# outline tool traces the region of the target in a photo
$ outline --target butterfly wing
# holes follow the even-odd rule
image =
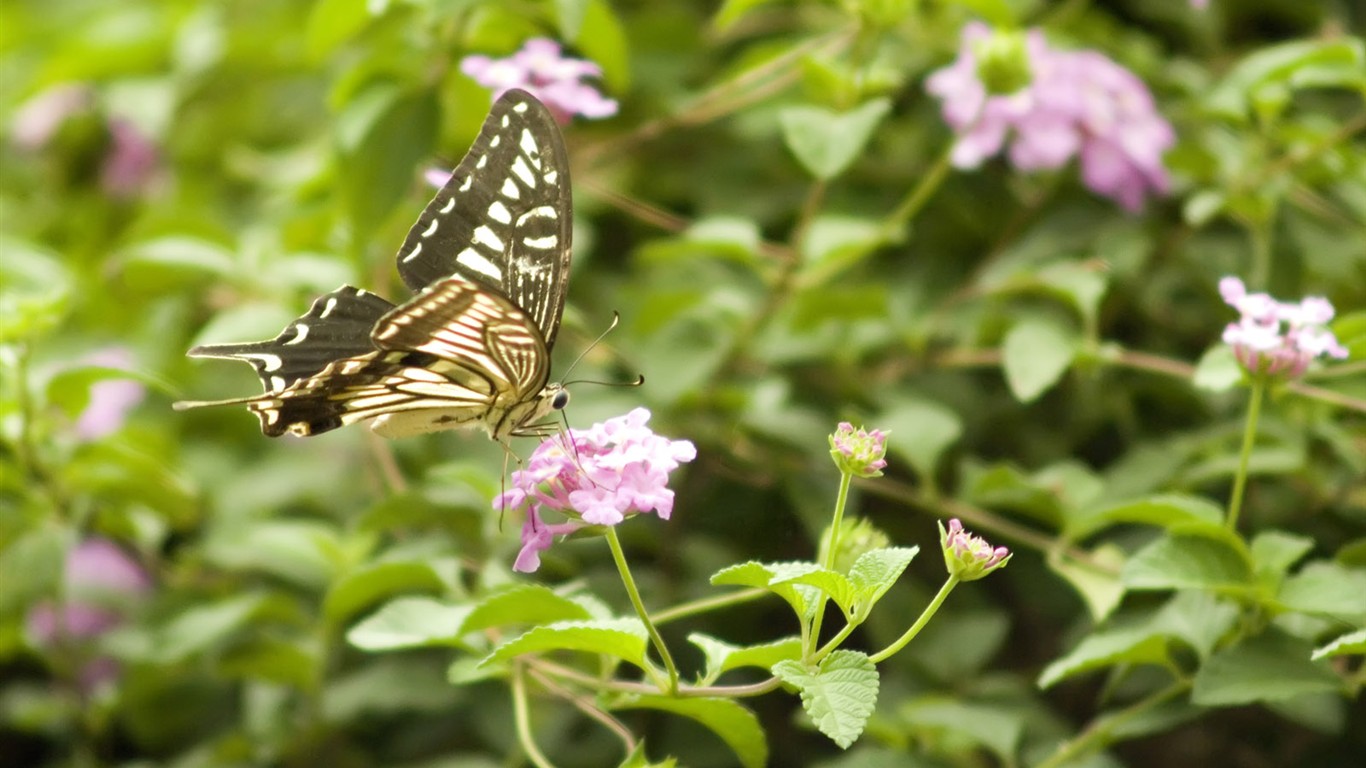
[[[332,361],[315,374],[287,386],[244,401],[260,420],[263,432],[271,437],[283,434],[312,435],[361,421],[383,418],[388,428],[376,430],[389,437],[471,425],[481,426],[500,440],[551,409],[546,395],[550,358],[533,320],[508,300],[460,277],[449,277],[434,284],[411,301],[388,312],[376,322],[370,335],[370,352]]]
[[[300,380],[317,373],[333,361],[374,351],[370,335],[376,323],[394,308],[393,304],[375,294],[348,285],[344,286],[315,300],[308,312],[291,323],[272,340],[250,343],[195,346],[187,354],[192,357],[239,359],[252,364],[266,392],[282,390]]]
[[[443,278],[456,275],[501,293],[533,320],[547,348],[553,346],[560,322],[568,282],[572,231],[572,199],[567,156],[557,124],[547,108],[525,91],[513,89],[498,98],[471,148],[409,232],[397,256],[398,271],[407,286],[416,292]]]

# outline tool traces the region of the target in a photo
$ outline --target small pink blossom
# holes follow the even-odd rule
[[[648,410],[639,407],[624,416],[546,440],[532,453],[525,468],[512,472],[512,486],[493,501],[494,508],[504,511],[525,509],[528,515],[522,530],[522,547],[513,569],[528,573],[539,568],[539,553],[550,547],[556,537],[593,525],[614,526],[630,516],[653,511],[664,520],[672,515],[673,493],[667,486],[670,471],[696,458],[696,448],[687,440],[672,440],[656,435],[646,425],[651,415]],[[544,512],[556,512],[568,518],[565,523],[549,524],[543,520]]]
[[[1006,547],[994,547],[984,539],[966,531],[959,520],[955,518],[950,520],[947,530],[939,523],[940,538],[946,566],[951,576],[956,576],[962,581],[969,581],[979,579],[1006,565],[1012,555]]]
[[[38,151],[50,143],[67,119],[95,110],[95,93],[89,85],[69,83],[52,87],[38,94],[19,107],[11,124],[10,138],[19,148],[29,151]]]
[[[147,137],[128,120],[115,117],[108,122],[110,144],[101,166],[100,182],[102,187],[109,196],[120,199],[134,198],[149,187],[159,168],[160,158],[158,149]]]
[[[829,436],[830,453],[841,472],[859,477],[868,478],[881,476],[881,470],[887,466],[885,458],[887,433],[877,429],[869,431],[862,428],[855,429],[850,422],[841,422],[838,426],[836,432]]]
[[[89,401],[75,423],[74,432],[80,441],[94,441],[111,434],[121,428],[129,411],[143,400],[145,393],[145,386],[137,381],[129,379],[103,379],[92,384],[89,393]],[[133,363],[132,353],[122,347],[109,347],[93,353],[83,360],[85,365],[119,368],[129,368]]]
[[[1096,51],[1058,51],[1049,47],[1040,30],[1030,30],[1024,43],[1032,78],[1028,86],[1010,94],[991,94],[980,80],[978,49],[995,34],[986,25],[974,22],[964,27],[959,56],[952,64],[931,74],[926,83],[927,91],[941,99],[944,119],[958,134],[950,158],[956,168],[975,168],[1007,146],[1010,162],[1022,171],[1056,170],[1074,157],[1079,157],[1083,182],[1095,192],[1112,199],[1131,212],[1140,210],[1149,195],[1165,194],[1171,185],[1161,157],[1176,142],[1172,127],[1156,110],[1152,96],[1138,76]]]
[[[1220,280],[1219,291],[1225,301],[1240,313],[1240,318],[1226,326],[1221,339],[1231,347],[1241,366],[1250,374],[1294,379],[1303,374],[1313,360],[1324,356],[1341,359],[1348,357],[1348,350],[1339,343],[1333,333],[1323,326],[1333,318],[1335,310],[1324,297],[1307,297],[1296,303],[1282,303],[1265,293],[1249,293],[1240,278],[1229,276]]]
[[[495,99],[509,89],[520,88],[529,92],[548,107],[560,123],[567,123],[576,114],[592,119],[604,118],[616,114],[619,103],[605,97],[593,86],[582,81],[586,78],[601,77],[601,68],[593,62],[563,56],[560,44],[545,38],[527,40],[520,50],[506,58],[496,59],[482,55],[466,56],[461,63],[461,71],[483,86],[492,90]]]

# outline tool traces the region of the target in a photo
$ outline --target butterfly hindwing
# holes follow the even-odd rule
[[[252,365],[267,392],[286,388],[297,381],[320,371],[332,361],[373,351],[370,335],[375,323],[394,308],[393,304],[370,292],[346,285],[315,300],[308,312],[291,323],[272,340],[238,344],[206,345],[194,347],[187,354],[192,357],[240,359]]]
[[[474,144],[407,235],[397,257],[400,276],[415,293],[443,277],[457,275],[492,288],[506,297],[533,319],[547,347],[553,345],[561,318],[568,279],[572,231],[572,202],[567,156],[557,124],[548,109],[524,91],[509,90],[494,104]]]

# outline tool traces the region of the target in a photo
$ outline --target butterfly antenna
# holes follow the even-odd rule
[[[564,375],[565,379],[583,359],[591,351],[611,332],[618,326],[620,317],[619,313],[614,310],[612,320],[608,327],[590,344],[584,349],[566,370]]]

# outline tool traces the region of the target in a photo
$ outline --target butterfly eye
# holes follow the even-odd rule
[[[567,406],[571,396],[567,390],[561,390],[554,395],[551,405],[553,409],[560,410]]]

